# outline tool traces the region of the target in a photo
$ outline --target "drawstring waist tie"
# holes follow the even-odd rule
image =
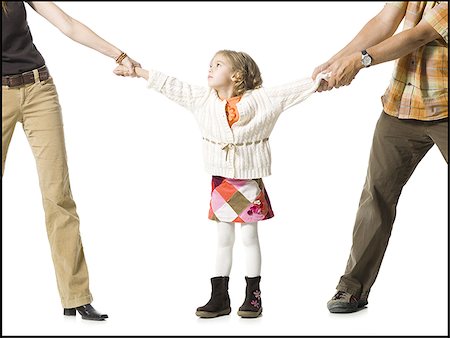
[[[236,151],[237,147],[243,146],[247,146],[255,144],[255,145],[262,142],[266,142],[270,139],[268,138],[264,138],[266,139],[256,141],[241,143],[222,143],[213,141],[203,137],[203,140],[215,144],[220,145],[222,146],[222,150],[225,150],[226,152],[226,156],[225,160],[227,161],[228,159],[228,155],[230,150],[232,150]]]

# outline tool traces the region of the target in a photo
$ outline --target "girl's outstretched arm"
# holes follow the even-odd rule
[[[137,67],[136,66],[135,71],[138,77],[144,78],[144,79],[148,81],[149,77],[149,71],[139,67]]]
[[[168,76],[156,70],[147,70],[140,67],[135,67],[136,76],[145,79],[147,83],[147,87],[156,91],[162,94],[171,100],[193,112],[197,111],[200,106],[205,102],[211,92],[211,89],[206,87],[192,85],[185,82],[181,81],[174,77]],[[114,71],[115,74],[121,76],[128,76],[127,69],[123,66],[119,64]]]
[[[322,80],[327,81],[330,75],[331,74],[319,73],[314,81],[311,77],[307,77],[303,78],[294,82],[289,83],[270,88],[265,88],[264,90],[266,94],[279,113],[305,100],[317,90]]]

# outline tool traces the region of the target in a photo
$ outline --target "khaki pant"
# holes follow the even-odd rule
[[[71,193],[66,156],[61,110],[56,89],[51,77],[44,81],[15,88],[2,86],[2,178],[4,170],[7,151],[16,123],[21,122],[33,152],[36,162],[45,215],[47,232],[57,279],[57,283],[63,307],[70,308],[93,302],[89,289],[88,272],[84,256],[79,229],[79,220]]]
[[[353,233],[353,244],[344,275],[340,279],[337,290],[349,292],[357,297],[367,298],[371,288],[377,276],[389,239],[395,218],[397,205],[402,189],[414,171],[417,165],[434,144],[437,145],[445,160],[448,164],[448,119],[433,121],[401,120],[395,117],[390,116],[383,112],[379,119],[375,130],[366,180],[360,201]]]

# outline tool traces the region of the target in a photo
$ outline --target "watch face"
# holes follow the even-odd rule
[[[371,57],[367,55],[365,55],[362,60],[363,65],[367,67],[368,66],[371,64]]]

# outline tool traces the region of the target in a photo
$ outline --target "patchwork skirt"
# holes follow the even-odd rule
[[[217,176],[212,176],[212,189],[209,214],[208,218],[216,221],[242,223],[250,223],[265,220],[273,217],[274,215],[264,184],[261,178],[255,179],[234,179]]]

